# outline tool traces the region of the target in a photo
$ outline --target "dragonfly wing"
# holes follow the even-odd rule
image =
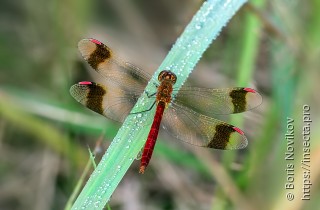
[[[211,117],[218,114],[227,114],[238,113],[246,111],[254,108],[258,106],[262,103],[262,98],[260,94],[255,90],[250,88],[232,88],[216,89],[212,89],[189,87],[182,87],[175,98],[175,102],[187,107],[195,111],[200,113]]]
[[[123,61],[115,55],[115,53],[108,47],[99,41],[94,39],[83,39],[78,44],[78,48],[83,57],[93,69],[106,78],[106,86],[92,82],[81,82],[72,86],[70,90],[71,95],[79,102],[90,109],[111,119],[121,122],[123,122],[125,118],[129,113],[144,90],[150,77],[148,74],[131,64]]]
[[[170,107],[167,109],[163,119],[163,126],[165,130],[176,138],[180,140],[184,141],[193,145],[210,148],[227,150],[236,149],[241,149],[246,147],[248,143],[246,138],[244,134],[240,129],[236,127],[219,120],[200,114],[178,104],[172,103]]]
[[[99,41],[94,39],[82,39],[78,44],[78,48],[84,59],[88,62],[91,67],[107,79],[108,85],[111,83],[110,85],[114,84],[121,87],[121,89],[133,91],[137,92],[142,93],[148,82],[151,77],[146,73],[140,69],[129,63],[122,60],[108,47]]]
[[[138,99],[139,95],[132,92],[126,92],[118,88],[107,88],[106,86],[92,82],[80,82],[74,85],[70,88],[70,92],[73,97],[79,102],[88,108],[96,112],[109,118],[119,122],[123,122],[135,104]]]

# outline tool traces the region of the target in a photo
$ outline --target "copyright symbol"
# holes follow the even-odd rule
[[[287,199],[288,201],[292,201],[294,198],[294,194],[289,192],[289,193],[286,194]]]

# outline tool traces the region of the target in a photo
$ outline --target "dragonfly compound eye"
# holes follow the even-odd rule
[[[164,80],[169,80],[173,82],[173,85],[176,81],[176,76],[173,72],[166,70],[162,70],[164,71],[160,72],[160,75],[159,73],[158,79],[160,82]]]
[[[168,71],[164,70],[160,72],[158,78],[158,79],[160,82],[164,80],[164,78],[165,80],[168,73]]]
[[[173,73],[171,73],[171,78],[170,79],[173,83],[174,85],[176,83],[176,79],[177,79],[176,75]]]

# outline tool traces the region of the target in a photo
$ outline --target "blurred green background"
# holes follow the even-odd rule
[[[320,131],[315,129],[319,126],[319,100],[320,12],[320,2],[316,0],[304,1],[275,1],[253,0],[238,12],[206,52],[189,79],[191,85],[217,88],[239,86],[255,87],[263,96],[263,104],[253,111],[232,117],[229,121],[245,130],[250,145],[242,151],[221,151],[196,148],[171,139],[164,133],[157,143],[154,156],[145,175],[138,174],[139,160],[134,163],[114,193],[109,204],[112,209],[134,210],[183,209],[320,209],[319,170],[320,158]],[[86,65],[77,50],[77,42],[83,38],[95,38],[107,44],[125,59],[152,74],[202,3],[198,0],[126,1],[92,1],[76,0],[63,1],[55,0],[45,1],[33,0],[18,1],[2,0],[0,11],[0,209],[31,209],[40,210],[64,208],[74,189],[89,158],[88,146],[97,153],[97,162],[107,148],[120,125],[96,114],[79,105],[69,94],[70,85],[83,80],[102,81],[94,71]],[[303,148],[302,135],[303,124],[302,117],[304,104],[309,104],[311,117],[311,158],[310,167],[312,184],[310,201],[301,201],[303,177],[301,165]],[[294,161],[285,161],[287,117],[294,119]],[[294,190],[285,190],[288,175],[286,170],[289,163],[294,163]],[[286,195],[291,191],[295,196],[294,201],[288,201]],[[104,140],[99,143],[102,135]]]

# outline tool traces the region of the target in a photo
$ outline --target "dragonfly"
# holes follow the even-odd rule
[[[140,112],[151,111],[155,113],[153,122],[148,136],[142,152],[139,173],[144,173],[150,161],[158,136],[160,126],[175,138],[186,142],[196,146],[223,150],[242,149],[246,147],[248,142],[246,137],[241,129],[215,118],[216,115],[222,115],[238,113],[253,109],[262,103],[262,97],[254,88],[242,87],[216,89],[182,86],[174,98],[172,93],[175,89],[175,83],[179,78],[172,71],[164,69],[158,76],[158,81],[153,81],[157,92],[149,93],[144,91],[151,77],[150,75],[139,68],[123,60],[107,46],[101,42],[95,39],[83,39],[78,44],[78,48],[82,56],[93,69],[105,78],[105,85],[87,81],[80,82],[74,85],[70,88],[70,92],[74,99],[93,111],[113,120],[123,122],[129,114],[139,114],[131,111],[140,96],[144,93],[153,101],[151,107]]]

